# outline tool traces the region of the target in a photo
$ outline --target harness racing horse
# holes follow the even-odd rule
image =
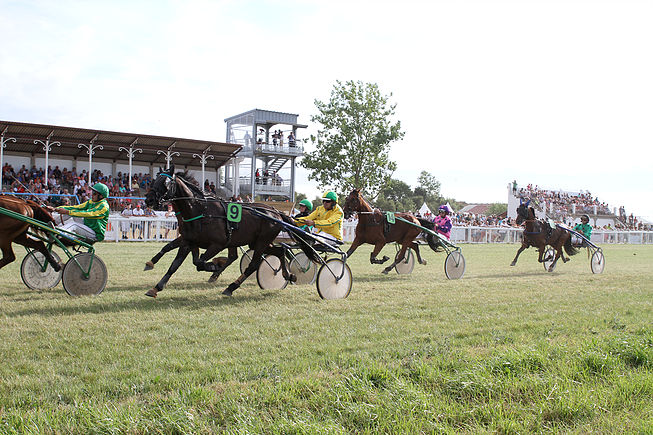
[[[157,262],[167,253],[175,249],[178,249],[182,242],[182,237],[178,236],[177,238],[169,242],[156,254],[147,262],[144,268],[144,271],[152,270]],[[223,270],[225,269],[238,258],[237,248],[228,248],[228,258],[223,257],[215,258],[213,262],[223,267],[219,272],[214,272],[207,282],[211,283],[216,281]],[[190,182],[189,187],[197,198],[205,198],[204,194],[199,189],[196,183],[192,183],[192,177],[189,176],[185,179]],[[183,220],[180,216],[173,202],[172,206],[176,216],[180,235],[183,224]],[[149,291],[146,295],[156,297],[156,293],[149,294]]]
[[[375,258],[387,243],[396,242],[400,244],[401,248],[395,257],[394,262],[381,272],[386,274],[405,258],[406,252],[410,247],[415,251],[419,263],[425,265],[426,261],[421,258],[419,246],[414,240],[422,232],[419,228],[399,220],[389,226],[388,231],[384,231],[386,222],[385,215],[381,212],[373,209],[361,194],[360,189],[353,189],[346,199],[343,210],[345,218],[349,218],[354,212],[358,212],[358,222],[355,232],[355,238],[347,253],[347,257],[351,256],[356,249],[363,243],[369,243],[375,246],[370,256],[370,264],[382,264],[390,259],[386,256],[379,260]],[[433,224],[427,221],[418,219],[410,213],[395,213],[396,216],[418,225],[430,225],[433,229]],[[432,235],[428,235],[427,239],[431,248],[436,251],[438,244]]]
[[[192,251],[193,262],[198,271],[222,272],[229,264],[218,264],[207,261],[226,248],[235,248],[246,245],[254,251],[251,262],[242,274],[223,291],[223,295],[231,296],[234,290],[238,288],[247,277],[257,270],[262,261],[264,252],[269,252],[281,259],[281,271],[285,279],[294,282],[297,278],[288,272],[283,247],[270,247],[272,243],[282,229],[281,221],[293,226],[293,221],[287,216],[273,208],[258,204],[242,205],[242,216],[236,227],[232,227],[227,220],[227,204],[223,201],[197,198],[191,187],[192,183],[184,179],[184,173],[174,174],[174,165],[168,170],[159,173],[146,196],[146,204],[151,207],[166,201],[173,202],[184,224],[181,228],[181,242],[176,256],[165,275],[146,295],[154,297],[164,288],[170,278]],[[311,261],[318,261],[317,254],[307,242],[289,232],[294,240]],[[199,248],[206,250],[199,256]]]
[[[516,223],[520,225],[525,222],[522,244],[510,266],[515,266],[521,252],[531,246],[536,247],[539,251],[538,262],[550,261],[550,258],[543,258],[548,244],[555,250],[555,256],[552,263],[547,271],[552,272],[560,256],[565,264],[569,259],[564,257],[563,250],[563,245],[566,252],[569,256],[577,254],[578,250],[573,247],[570,233],[560,228],[551,228],[548,222],[536,219],[534,208],[529,206],[530,200],[524,203],[520,201],[520,205],[517,209],[517,214]]]
[[[43,241],[28,237],[27,233],[30,226],[29,222],[19,220],[0,213],[0,247],[3,256],[0,260],[0,268],[14,261],[16,258],[11,245],[14,242],[35,250],[43,254],[49,263],[57,272],[61,270],[61,266],[46,247]],[[46,224],[50,223],[54,224],[54,220],[51,215],[36,203],[30,200],[25,201],[8,195],[0,195],[0,207],[4,208],[27,217],[41,221]]]

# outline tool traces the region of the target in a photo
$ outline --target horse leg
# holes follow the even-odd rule
[[[363,242],[362,240],[357,237],[356,237],[352,243],[346,254],[346,255],[348,259]]]
[[[156,285],[145,293],[145,295],[151,297],[156,298],[158,292],[162,291],[172,275],[176,272],[191,251],[191,249],[189,245],[185,243],[182,243],[179,248],[176,256],[165,275],[162,278]]]
[[[199,256],[193,256],[193,263],[196,267],[197,271],[204,271],[215,272],[219,270],[221,271],[218,262],[214,262],[206,261],[216,255],[225,248],[220,244],[214,243],[207,248],[204,253]]]
[[[255,271],[257,270],[263,260],[263,255],[269,243],[257,243],[257,247],[254,249],[254,253],[252,255],[252,260],[248,266],[243,273],[222,292],[223,295],[228,296],[232,296],[233,292]]]
[[[208,281],[210,283],[215,282],[223,271],[236,260],[238,259],[238,253],[236,247],[229,247],[228,250],[228,256],[224,262],[224,257],[214,259],[213,262],[214,264],[218,265],[218,269],[212,274]]]
[[[375,248],[374,249],[370,255],[370,263],[373,264],[382,264],[389,260],[389,257],[388,257],[384,255],[382,259],[378,260],[376,257],[385,245],[385,240],[381,240],[375,244]]]
[[[522,244],[520,248],[518,250],[515,257],[510,265],[511,266],[515,266],[517,262],[519,255],[529,246]]]
[[[404,243],[399,251],[396,255],[394,260],[392,264],[391,264],[382,271],[383,274],[387,274],[401,261],[403,261],[406,255],[408,247],[409,247],[408,243]]]
[[[421,256],[419,248],[419,244],[415,242],[412,242],[410,246],[414,251],[415,252],[417,257],[418,263],[422,265],[426,265],[427,263],[427,261],[422,259]]]
[[[144,269],[145,271],[153,269],[155,264],[162,258],[162,256],[174,249],[176,249],[180,246],[181,242],[181,237],[179,237],[174,240],[166,244],[151,260],[147,262]]]
[[[35,240],[28,237],[26,233],[23,233],[14,239],[14,242],[18,243],[26,247],[31,248],[43,254],[46,259],[56,272],[59,272],[63,266],[58,262],[57,262],[45,245],[42,240]]]
[[[553,272],[554,269],[557,262],[561,255],[561,250],[556,250],[556,254],[552,263],[549,267],[548,272]]]
[[[12,262],[16,259],[15,255],[11,246],[11,242],[10,241],[6,241],[0,248],[2,252],[3,256],[0,260],[0,269],[6,265]]]

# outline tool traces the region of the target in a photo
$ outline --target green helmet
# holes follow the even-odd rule
[[[108,198],[109,194],[109,190],[107,186],[105,184],[101,183],[95,183],[97,184],[93,185],[91,189],[97,192],[104,198]]]
[[[304,199],[299,202],[299,205],[303,205],[306,206],[309,211],[312,211],[313,207],[313,206],[312,202],[307,199]]]
[[[336,193],[332,191],[329,191],[325,192],[322,198],[322,200],[329,200],[335,202],[337,202],[338,198]]]

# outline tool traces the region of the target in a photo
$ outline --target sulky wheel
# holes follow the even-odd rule
[[[247,267],[250,263],[252,259],[254,251],[255,250],[249,249],[243,253],[241,257],[240,264],[240,270],[241,274],[244,274],[244,272]]]
[[[456,279],[462,278],[465,272],[466,266],[464,257],[460,251],[451,251],[447,256],[445,260],[444,267],[446,277],[451,280]]]
[[[591,269],[594,274],[599,274],[603,272],[605,265],[605,259],[601,249],[597,249],[593,254],[591,258]]]
[[[333,258],[325,262],[321,267],[318,273],[317,280],[317,289],[319,296],[323,299],[342,299],[347,297],[351,291],[353,279],[351,271],[348,265],[340,259]]]
[[[547,247],[544,253],[543,261],[543,265],[546,271],[549,272],[549,268],[553,262],[555,258],[555,250],[551,247]]]
[[[258,284],[261,289],[268,290],[278,290],[283,289],[287,286],[288,282],[283,276],[281,268],[281,261],[277,256],[271,255],[267,255],[261,263],[256,274]]]
[[[408,274],[412,273],[415,263],[415,256],[412,252],[412,249],[408,249],[403,259],[395,265],[395,269],[398,274]]]
[[[58,285],[62,275],[62,270],[56,271],[47,261],[42,253],[37,251],[32,250],[26,255],[21,264],[20,271],[22,280],[28,288],[35,290],[44,290],[52,288]],[[60,257],[52,250],[51,254],[58,263],[60,263]],[[44,272],[43,265],[47,265]]]
[[[107,270],[105,264],[98,256],[91,253],[79,253],[67,262],[63,269],[62,280],[64,288],[68,294],[72,296],[93,295],[98,295],[103,291],[106,285],[108,276]],[[88,277],[83,273],[88,271]],[[89,271],[89,264],[92,264]]]
[[[297,279],[293,284],[300,285],[309,284],[313,284],[316,279],[318,269],[316,263],[310,260],[306,254],[300,251],[292,260],[289,267],[290,269],[290,273],[295,275]]]

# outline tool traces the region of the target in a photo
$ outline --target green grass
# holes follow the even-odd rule
[[[0,433],[187,433],[210,432],[257,433],[413,433],[484,432],[517,433],[546,432],[653,433],[653,247],[605,245],[606,269],[602,275],[592,275],[585,250],[549,275],[537,261],[533,248],[523,253],[517,267],[509,267],[517,245],[462,245],[468,268],[463,280],[448,281],[443,273],[444,254],[424,250],[429,266],[416,266],[412,275],[380,275],[382,266],[368,264],[370,245],[361,247],[350,260],[355,282],[348,300],[322,301],[313,286],[290,286],[280,291],[261,291],[252,277],[229,299],[219,294],[237,275],[237,264],[215,284],[206,284],[207,273],[197,273],[188,261],[155,301],[143,293],[159,279],[173,257],[165,257],[154,271],[142,272],[143,263],[162,246],[158,244],[102,243],[96,248],[109,269],[109,286],[99,297],[71,298],[60,287],[40,293],[29,290],[21,283],[17,262],[0,270]],[[392,256],[395,248],[386,246],[385,253]]]

